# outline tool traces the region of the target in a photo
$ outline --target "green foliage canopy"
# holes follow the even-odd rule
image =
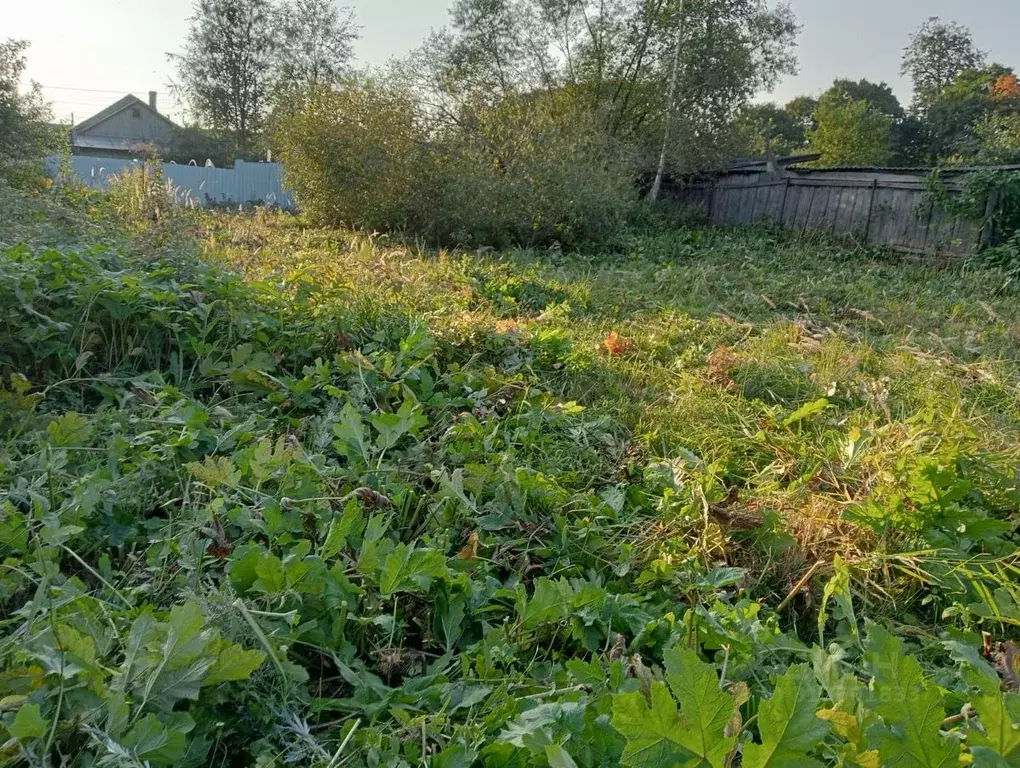
[[[59,130],[50,126],[51,112],[43,97],[39,86],[33,83],[26,93],[21,90],[21,80],[26,64],[25,53],[29,47],[26,41],[9,40],[0,43],[0,179],[16,185],[25,185],[37,182],[42,178],[41,159],[67,142],[60,139]]]
[[[816,127],[808,133],[811,148],[824,156],[816,163],[820,166],[871,166],[884,164],[888,161],[893,118],[874,110],[868,101],[846,101],[841,98],[821,98],[815,113]]]

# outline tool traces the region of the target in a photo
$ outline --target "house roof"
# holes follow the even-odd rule
[[[83,149],[94,149],[130,152],[140,145],[146,143],[135,139],[127,139],[103,136],[75,135],[73,139],[74,146]]]
[[[75,135],[88,131],[127,108],[140,108],[149,112],[173,127],[177,127],[175,123],[154,109],[147,103],[132,94],[128,94],[91,117],[74,126],[73,131]]]

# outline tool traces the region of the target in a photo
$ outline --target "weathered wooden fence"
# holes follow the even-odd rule
[[[164,179],[179,202],[198,206],[259,204],[292,210],[296,206],[293,194],[283,186],[281,166],[277,163],[253,163],[237,160],[233,169],[162,163]],[[140,162],[132,160],[74,155],[70,157],[70,170],[88,186],[103,189],[107,188],[112,177],[141,166]],[[61,160],[55,157],[49,159],[51,171],[55,174],[59,171]]]
[[[924,177],[917,174],[820,172],[792,173],[778,178],[767,173],[725,176],[715,182],[678,186],[667,192],[678,203],[702,208],[715,225],[748,225],[763,220],[780,227],[801,230],[817,230],[854,236],[864,242],[916,253],[936,253],[951,257],[969,255],[990,234],[989,225],[996,201],[991,200],[985,217],[971,220],[948,213],[927,194]],[[942,180],[950,194],[960,194],[963,182],[958,178]]]

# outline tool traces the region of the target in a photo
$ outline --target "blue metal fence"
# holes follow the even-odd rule
[[[200,206],[258,204],[292,210],[297,206],[293,194],[284,188],[281,167],[279,163],[253,163],[237,160],[233,169],[162,163],[164,177],[173,193],[181,203]],[[78,155],[70,156],[70,170],[90,187],[104,189],[108,187],[110,178],[133,168],[142,167],[139,161]],[[49,161],[51,170],[55,175],[60,167],[61,159],[53,157]]]

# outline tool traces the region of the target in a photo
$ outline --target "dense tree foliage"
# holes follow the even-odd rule
[[[44,100],[39,86],[34,82],[26,92],[21,89],[21,80],[26,64],[25,52],[29,44],[24,41],[8,40],[0,43],[0,180],[18,184],[30,183],[40,178],[40,161],[42,157],[56,148],[60,142],[58,132],[48,125],[51,115],[49,107]]]
[[[415,54],[372,83],[357,77],[340,87],[316,90],[315,100],[280,121],[277,138],[298,196],[323,220],[370,227],[407,229],[444,242],[569,242],[603,233],[627,214],[636,195],[635,181],[655,168],[675,174],[715,167],[739,149],[735,118],[757,92],[773,87],[784,73],[793,71],[792,43],[797,28],[789,8],[755,0],[640,0],[459,0],[452,6],[450,26],[433,34]],[[401,104],[400,116],[389,123],[376,119],[395,103]],[[370,192],[347,189],[376,176],[383,180]]]
[[[675,172],[709,165],[733,151],[729,129],[736,114],[759,92],[772,89],[783,75],[794,71],[792,48],[797,26],[788,6],[771,7],[761,0],[711,0],[684,3],[674,0],[459,0],[452,9],[450,27],[435,34],[417,55],[414,72],[440,117],[457,124],[466,112],[478,104],[491,106],[510,95],[561,91],[608,133],[630,143],[647,164],[658,159],[666,117],[668,85],[677,59],[677,88],[672,110],[676,120],[668,153],[670,166]]]
[[[822,96],[822,100],[831,100],[841,103],[860,101],[866,102],[871,110],[895,120],[901,120],[905,115],[905,111],[889,85],[885,82],[875,83],[865,79],[853,80],[843,78],[835,80],[833,84]]]
[[[772,104],[758,105],[743,110],[737,123],[744,152],[764,155],[767,142],[778,153],[805,146],[824,155],[819,164],[854,164],[935,165],[964,162],[985,162],[986,158],[1010,156],[1008,152],[985,151],[989,144],[1001,147],[1011,145],[1012,116],[1020,102],[1020,86],[1012,69],[996,63],[987,64],[967,28],[932,18],[913,34],[904,55],[903,71],[911,77],[915,91],[911,110],[906,110],[888,84],[840,77],[820,97],[800,96],[781,109]]]
[[[902,73],[910,77],[914,88],[914,109],[924,112],[965,70],[982,68],[986,55],[977,48],[970,30],[956,23],[943,21],[937,17],[931,17],[912,34],[903,58]]]
[[[795,154],[807,146],[807,132],[813,124],[800,119],[786,108],[781,107],[774,103],[752,104],[740,112],[735,123],[736,129],[744,134],[743,143],[750,155],[766,155],[769,149],[777,156]]]
[[[288,101],[297,98],[310,87],[337,85],[349,73],[353,55],[353,45],[359,35],[351,8],[339,8],[333,0],[290,0],[280,8],[280,48],[275,98],[278,107],[286,107]]]
[[[209,130],[192,124],[173,130],[168,146],[162,148],[161,155],[163,160],[184,164],[194,163],[200,165],[210,162],[217,167],[231,167],[238,156],[232,136],[228,132]],[[254,159],[250,157],[241,159]]]
[[[821,98],[814,114],[816,126],[808,135],[812,149],[823,154],[819,164],[825,166],[872,166],[885,164],[890,158],[890,146],[893,119],[875,108],[865,100],[848,100],[832,94]]]
[[[278,40],[272,7],[267,0],[198,0],[183,52],[174,56],[179,79],[176,88],[198,120],[208,127],[233,133],[236,151],[247,152],[255,146],[266,118]]]
[[[929,137],[928,155],[933,161],[971,155],[977,150],[979,141],[974,131],[976,125],[1006,104],[997,101],[992,94],[992,88],[1005,76],[1010,75],[1010,70],[996,63],[982,68],[964,70],[933,100],[924,115]]]
[[[357,32],[351,11],[342,11],[330,0],[292,0],[276,6],[269,0],[197,0],[183,52],[170,56],[177,68],[178,81],[173,87],[202,127],[233,136],[235,153],[243,156],[261,148],[271,110],[285,110],[300,101],[301,95],[311,86],[336,84],[347,70]]]

